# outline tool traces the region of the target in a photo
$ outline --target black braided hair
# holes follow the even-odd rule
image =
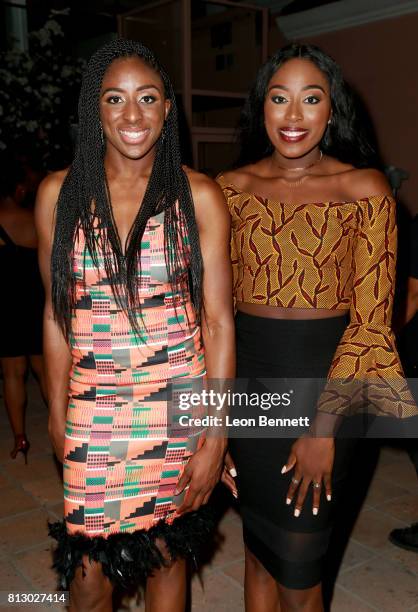
[[[188,179],[182,167],[178,133],[178,121],[174,91],[168,75],[150,50],[141,44],[132,40],[117,39],[100,48],[90,59],[82,82],[78,110],[79,115],[78,136],[74,159],[62,186],[57,203],[55,233],[51,261],[52,285],[52,298],[55,317],[67,338],[71,331],[71,319],[75,304],[75,281],[72,269],[72,255],[78,232],[82,229],[93,264],[98,267],[98,252],[103,253],[104,266],[115,300],[127,315],[134,331],[140,333],[141,312],[138,297],[141,241],[148,219],[164,210],[164,236],[165,258],[172,291],[184,295],[184,287],[178,274],[179,267],[186,257],[186,248],[190,256],[189,274],[193,304],[199,321],[202,290],[202,260],[193,200]],[[140,58],[159,74],[163,82],[166,98],[171,100],[171,108],[156,146],[156,153],[151,174],[143,200],[129,236],[126,254],[122,252],[114,221],[104,167],[105,148],[99,113],[99,98],[105,72],[115,59],[134,56]],[[189,246],[185,245],[187,232]]]

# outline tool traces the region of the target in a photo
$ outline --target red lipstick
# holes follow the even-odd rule
[[[308,135],[309,131],[301,128],[289,127],[284,127],[279,130],[279,134],[282,140],[288,143],[297,143],[301,141]]]

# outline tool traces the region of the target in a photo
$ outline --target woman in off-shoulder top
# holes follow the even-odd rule
[[[250,438],[231,437],[229,463],[224,478],[240,501],[246,549],[246,611],[299,610],[322,611],[322,565],[354,442],[327,434],[348,407],[331,383],[351,381],[362,389],[368,380],[386,380],[387,386],[379,384],[369,396],[367,409],[378,416],[410,417],[417,413],[406,387],[391,328],[396,251],[395,205],[385,176],[373,167],[373,150],[364,137],[355,116],[352,96],[336,63],[315,46],[292,44],[279,51],[260,69],[241,116],[241,154],[236,168],[217,177],[227,199],[232,221],[232,251],[237,340],[237,378],[250,380],[247,390],[266,389],[266,382],[253,384],[254,378],[273,379],[286,391],[285,379],[303,379],[292,391],[302,397],[309,430],[294,430],[293,437],[257,439],[260,429]],[[318,379],[329,379],[323,393],[315,395]],[[350,405],[358,389],[350,387]],[[232,407],[235,416],[241,409]]]

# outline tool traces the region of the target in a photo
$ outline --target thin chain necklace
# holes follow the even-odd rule
[[[281,181],[285,183],[290,189],[298,187],[311,175],[307,174],[298,179],[294,180],[289,180],[283,177],[278,177]]]
[[[290,180],[284,177],[277,177],[282,181],[290,188],[296,188],[300,186],[311,174],[306,174],[301,177],[294,180]],[[321,150],[319,158],[312,163],[307,166],[303,167],[295,168],[285,168],[281,166],[278,166],[280,169],[292,172],[303,171],[307,170],[320,163],[323,157],[322,151]]]
[[[316,165],[320,163],[323,157],[323,153],[324,152],[320,151],[320,155],[318,159],[317,159],[312,163],[308,165],[303,167],[289,168],[284,167],[277,164],[275,164],[277,168],[290,172],[294,172],[306,170],[311,168]]]

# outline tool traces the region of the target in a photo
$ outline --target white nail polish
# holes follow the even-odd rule
[[[237,477],[237,472],[235,468],[230,468],[229,472],[230,474],[233,478]]]
[[[326,497],[328,501],[331,501],[331,495],[329,494],[327,494]]]
[[[286,504],[289,505],[290,505],[292,500],[290,498],[286,498]]]
[[[287,470],[287,466],[285,465],[284,465],[281,470],[281,474],[284,474]]]
[[[294,512],[294,516],[297,517],[301,516],[300,515],[300,510],[296,508]]]
[[[314,516],[318,515],[318,508],[314,507],[313,510],[313,515],[316,515]]]
[[[233,495],[235,499],[238,499],[238,493],[236,492],[232,492],[232,496]]]

